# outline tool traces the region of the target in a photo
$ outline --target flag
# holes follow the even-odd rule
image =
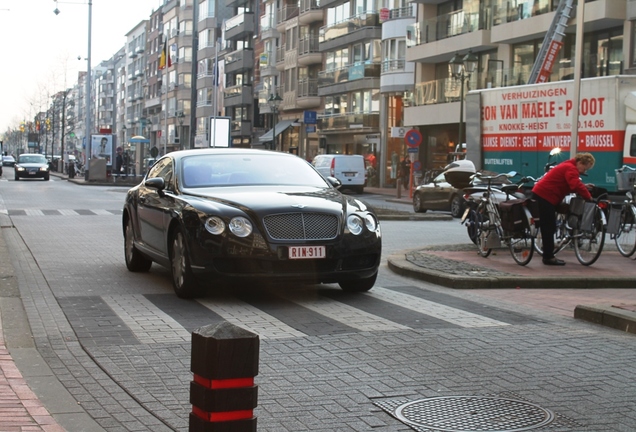
[[[171,59],[168,53],[167,48],[167,40],[164,42],[164,46],[160,56],[159,62],[158,69],[161,70],[166,68],[166,65],[171,68],[172,64]]]

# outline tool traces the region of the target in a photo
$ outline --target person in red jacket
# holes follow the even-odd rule
[[[587,201],[592,199],[588,188],[594,185],[586,185],[580,180],[580,176],[593,167],[595,162],[594,157],[589,153],[579,153],[572,159],[563,162],[554,167],[539,180],[532,189],[533,197],[538,201],[540,217],[540,227],[543,244],[543,264],[548,265],[565,265],[565,261],[555,258],[554,253],[554,236],[556,229],[556,208],[569,193],[576,193]]]

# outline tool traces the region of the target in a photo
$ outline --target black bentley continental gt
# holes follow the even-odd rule
[[[122,219],[127,269],[134,272],[148,271],[153,261],[170,269],[175,292],[179,297],[188,298],[204,294],[206,288],[213,289],[215,281],[236,281],[320,283],[338,283],[343,290],[361,292],[372,288],[376,280],[381,254],[381,232],[377,216],[362,201],[338,192],[338,179],[325,178],[304,160],[291,154],[251,149],[224,148],[176,151],[165,155],[153,165],[141,183],[127,192]]]

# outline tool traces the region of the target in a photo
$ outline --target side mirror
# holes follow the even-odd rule
[[[157,190],[157,192],[161,194],[165,188],[165,182],[163,178],[159,177],[153,177],[155,178],[146,179],[148,180],[144,181],[144,186]]]
[[[325,178],[327,179],[327,180],[334,188],[339,189],[342,185],[342,184],[338,179],[334,177],[329,176]]]

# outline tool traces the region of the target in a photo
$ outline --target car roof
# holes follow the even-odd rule
[[[292,154],[275,151],[243,148],[207,148],[203,149],[199,149],[183,150],[171,152],[166,155],[178,159],[194,155],[230,155],[234,154],[243,155],[249,155],[251,154],[256,155],[269,154],[287,157],[297,158],[298,156]]]

